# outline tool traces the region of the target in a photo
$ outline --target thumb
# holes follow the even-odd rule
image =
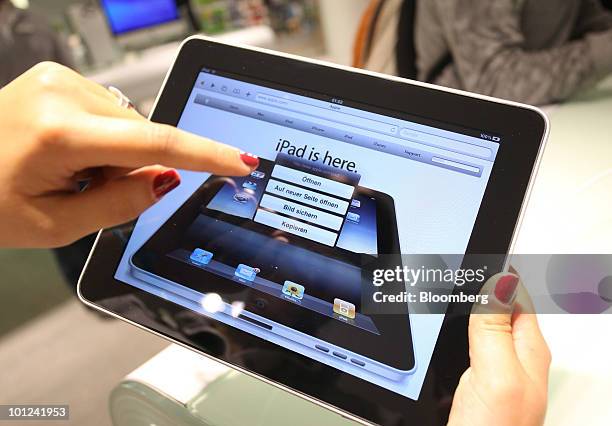
[[[134,171],[126,175],[103,183],[76,195],[67,197],[62,207],[72,214],[75,231],[83,235],[127,222],[134,219],[151,206],[157,202],[180,184],[180,177],[176,170],[158,166],[151,166]]]
[[[514,346],[512,330],[513,312],[513,306],[519,284],[519,277],[513,274],[502,273],[493,276],[485,284],[480,292],[489,295],[489,300],[487,304],[475,305],[470,317],[468,333],[470,356],[470,366],[474,371],[490,377],[496,377],[502,372],[510,373],[519,366]]]

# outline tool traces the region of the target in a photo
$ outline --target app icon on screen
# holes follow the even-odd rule
[[[333,311],[340,316],[345,317],[351,319],[355,319],[356,312],[355,305],[349,302],[336,298],[334,300],[334,304]]]
[[[349,212],[347,215],[347,220],[351,222],[356,223],[358,224],[360,221],[360,215],[352,212]]]
[[[246,190],[250,190],[255,191],[257,187],[257,183],[256,183],[252,181],[247,181],[243,183],[242,187]]]
[[[199,266],[204,266],[209,264],[213,257],[213,253],[202,249],[197,248],[190,254],[190,261],[195,264]]]
[[[253,171],[250,176],[256,179],[262,179],[266,176],[264,172],[259,171],[255,170],[257,171]]]
[[[246,281],[254,281],[254,280],[256,276],[260,271],[260,269],[249,266],[248,265],[240,264],[235,271],[235,276],[242,279]]]
[[[295,283],[290,281],[285,281],[284,285],[282,289],[282,293],[292,298],[299,300],[303,299],[305,289],[304,286]]]
[[[353,199],[352,201],[351,199],[351,207],[354,208],[359,208],[361,207],[361,203],[360,200]]]
[[[241,204],[246,204],[249,200],[250,196],[246,193],[237,193],[233,196],[233,200]]]

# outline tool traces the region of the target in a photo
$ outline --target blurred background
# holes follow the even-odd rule
[[[325,0],[0,0],[0,88],[40,60],[53,60],[71,67],[104,86],[117,86],[129,96],[143,114],[148,114],[182,38],[200,33],[231,41],[406,76],[404,62],[392,52],[407,41],[380,30],[403,25],[412,15],[404,6],[411,1]],[[76,301],[75,285],[94,237],[90,237],[60,250],[0,250],[0,363],[5,369],[0,377],[0,403],[71,403],[73,424],[109,425],[108,402],[111,391],[124,376],[168,345],[159,339],[88,310]],[[602,52],[591,52],[602,67],[596,79],[576,90],[568,90],[560,97],[541,98],[553,125],[551,137],[520,237],[518,250],[522,253],[610,253],[612,237],[612,147],[610,119],[612,115],[612,79],[605,76],[612,71],[612,37],[608,45],[597,35]],[[612,377],[608,362],[612,355],[612,342],[588,354],[578,351],[599,339],[612,325],[609,314],[604,319],[542,318],[542,323],[560,372],[556,377],[558,406],[567,407],[576,383],[563,379],[580,364],[580,373],[591,374],[586,365],[596,369],[606,364],[608,377]],[[581,3],[598,6],[598,12],[583,23],[593,29],[551,29],[551,34],[572,33],[563,41],[558,40],[545,47],[555,50],[593,32],[612,31],[612,16],[603,10],[612,8],[612,0],[585,0]],[[572,424],[572,414],[559,409],[550,424]],[[439,65],[451,66],[443,56]],[[541,86],[552,85],[552,81],[541,81]],[[565,25],[562,16],[557,25]],[[379,19],[378,29],[372,22]]]

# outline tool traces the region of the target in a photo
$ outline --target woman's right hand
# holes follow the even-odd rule
[[[149,122],[133,109],[120,106],[118,98],[106,89],[86,79],[70,69],[54,63],[40,63],[0,90],[0,246],[23,247],[51,247],[65,245],[101,228],[113,226],[133,219],[179,185],[180,177],[174,168],[194,170],[229,176],[246,175],[258,167],[259,159],[232,147],[186,133],[171,126]],[[90,183],[85,191],[78,191],[78,183],[85,181]]]

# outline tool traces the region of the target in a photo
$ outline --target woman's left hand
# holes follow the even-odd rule
[[[489,295],[489,305],[476,305],[470,317],[468,334],[469,344],[470,366],[461,378],[454,397],[448,425],[455,426],[487,426],[491,425],[506,426],[542,426],[546,414],[548,377],[551,354],[539,328],[532,304],[517,275],[511,274],[498,274],[489,279],[481,291]]]

